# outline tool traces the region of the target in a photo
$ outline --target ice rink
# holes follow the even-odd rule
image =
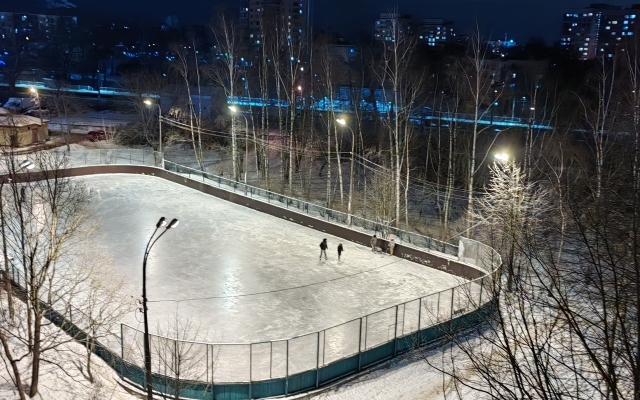
[[[370,248],[356,244],[180,186],[156,177],[117,174],[74,178],[86,183],[93,191],[90,209],[98,219],[100,238],[113,260],[117,273],[123,274],[128,282],[127,288],[135,299],[141,298],[142,262],[144,249],[159,217],[179,218],[180,226],[168,232],[154,247],[147,266],[150,331],[156,333],[158,324],[165,326],[170,319],[190,320],[192,334],[182,338],[193,340],[240,343],[285,339],[327,328],[382,309],[456,285],[463,280],[449,274],[395,257],[372,252]],[[142,315],[131,313],[122,322],[142,330]],[[318,261],[320,241],[324,238],[329,239],[328,261]],[[336,247],[341,241],[345,249],[341,261],[337,260]]]

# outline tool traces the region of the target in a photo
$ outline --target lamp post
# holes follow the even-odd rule
[[[155,103],[149,100],[144,100],[144,104],[150,107],[154,105],[154,103],[157,107],[158,111],[159,134],[159,152],[161,156],[161,164],[163,170],[164,168],[164,155],[162,149],[162,122],[161,124],[162,119],[161,108],[159,103]]]
[[[42,129],[43,123],[42,116],[41,99],[40,99],[38,90],[34,87],[30,87],[30,91],[35,97],[38,104],[39,115],[40,123],[40,129]]]
[[[2,240],[2,246],[4,261],[4,276],[8,300],[9,314],[12,320],[14,316],[13,300],[12,302],[10,277],[9,270],[9,258],[7,252],[7,242],[5,226],[6,222],[4,214],[3,192],[3,188],[6,182],[12,180],[5,175],[0,183],[0,216]],[[14,172],[14,174],[24,169],[29,170],[33,169],[35,166],[30,160],[24,160]]]
[[[340,125],[348,128],[351,133],[351,153],[350,176],[348,206],[347,212],[348,216],[348,223],[350,227],[352,223],[352,196],[353,192],[354,172],[354,164],[355,142],[355,134],[353,130],[346,122],[345,118],[339,118],[335,121]]]
[[[164,216],[157,222],[156,227],[147,244],[143,259],[142,305],[144,321],[144,352],[145,374],[145,379],[147,398],[149,400],[153,400],[153,392],[151,366],[150,341],[148,325],[146,283],[146,268],[148,257],[154,245],[169,229],[177,227],[179,223],[178,219],[173,219],[168,225]],[[166,227],[156,238],[156,234],[161,227]]]
[[[233,115],[240,114],[244,118],[245,122],[245,154],[244,158],[245,164],[244,173],[245,195],[247,190],[246,186],[247,184],[248,164],[248,121],[245,115],[241,113],[235,105],[232,105],[228,107],[232,114]],[[231,125],[235,125],[233,122],[233,120]]]

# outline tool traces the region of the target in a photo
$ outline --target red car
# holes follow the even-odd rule
[[[90,131],[87,135],[88,140],[94,142],[103,140],[107,140],[107,136],[105,132],[103,131]]]

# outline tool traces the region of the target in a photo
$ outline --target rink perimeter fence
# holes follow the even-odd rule
[[[457,265],[449,270],[460,276],[478,276],[474,279],[462,279],[459,285],[409,301],[318,331],[290,338],[250,343],[209,343],[181,340],[150,334],[153,386],[157,396],[175,398],[234,400],[281,396],[312,390],[392,358],[400,354],[443,338],[482,322],[495,310],[495,278],[501,265],[501,258],[493,248],[474,240],[461,237],[456,245],[379,224],[359,217],[352,217],[350,226],[347,214],[163,160],[160,154],[143,150],[121,149],[107,149],[67,152],[70,170],[74,176],[102,173],[113,173],[113,168],[105,167],[83,173],[82,166],[129,165],[142,166],[139,171],[130,172],[169,176],[162,168],[192,181],[197,180],[204,184],[312,217],[324,223],[365,231],[379,232],[383,237],[394,235],[402,240],[396,255],[415,259],[416,252],[425,254],[416,261],[437,257],[443,265]],[[110,332],[91,332],[91,318],[70,305],[41,304],[45,316],[83,344],[91,346],[92,351],[106,362],[125,380],[141,389],[145,387],[143,332],[124,324],[119,327],[119,355],[113,343],[107,343]],[[27,285],[20,267],[10,263],[8,270],[17,293],[23,293]],[[429,265],[443,269],[448,269],[437,265]],[[411,251],[402,252],[403,247]]]

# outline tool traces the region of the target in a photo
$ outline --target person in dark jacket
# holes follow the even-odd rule
[[[340,243],[337,248],[338,254],[338,260],[342,259],[341,258],[341,254],[344,250],[344,249],[341,243]]]
[[[327,260],[326,249],[328,248],[327,239],[325,238],[320,244],[321,251],[319,259],[320,261],[322,258],[323,253],[326,261]]]

